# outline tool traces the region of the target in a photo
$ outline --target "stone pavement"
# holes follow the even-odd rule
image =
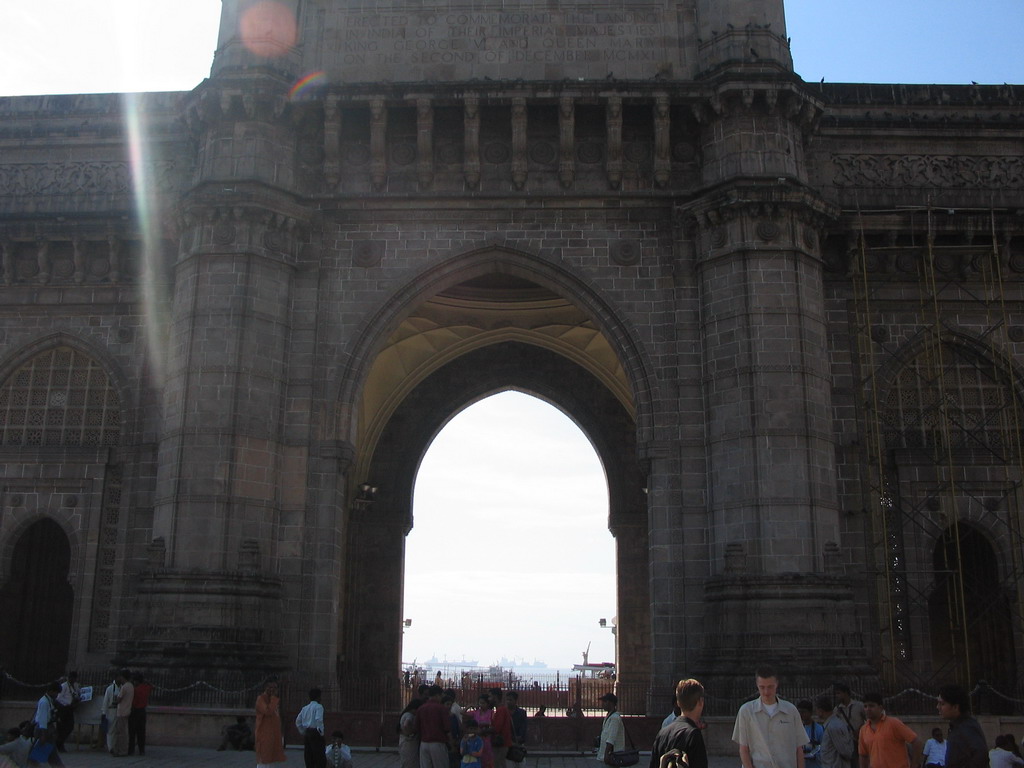
[[[255,755],[252,751],[238,752],[231,751],[219,752],[209,748],[191,748],[171,746],[150,746],[145,756],[132,756],[115,758],[103,752],[87,750],[76,751],[73,746],[63,757],[66,768],[112,768],[135,768],[143,766],[156,766],[166,768],[255,768]],[[576,754],[559,754],[543,753],[529,756],[523,768],[599,768],[593,757]],[[354,750],[353,761],[356,768],[398,768],[399,762],[396,751]],[[287,764],[280,764],[289,768],[302,768],[304,764],[301,749],[287,749]],[[710,768],[737,768],[738,757],[711,757]],[[648,755],[642,754],[640,762],[636,768],[647,768]]]

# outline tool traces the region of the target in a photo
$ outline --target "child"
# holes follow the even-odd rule
[[[479,725],[473,717],[465,717],[463,723],[466,734],[459,745],[462,756],[461,768],[481,768],[481,758],[484,747],[483,739],[479,734]]]
[[[332,734],[332,742],[325,750],[327,765],[331,768],[352,768],[352,757],[350,747],[344,743],[344,738],[343,733],[339,730],[335,730]]]

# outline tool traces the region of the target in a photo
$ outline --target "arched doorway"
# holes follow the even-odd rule
[[[620,682],[647,682],[651,663],[651,624],[646,459],[652,450],[653,382],[648,361],[632,332],[595,289],[560,265],[502,248],[490,248],[453,258],[412,279],[372,316],[359,344],[350,352],[338,403],[339,428],[350,438],[351,463],[347,470],[347,506],[342,606],[339,618],[338,675],[373,679],[400,675],[405,537],[412,523],[412,497],[417,468],[432,439],[453,414],[489,394],[510,389],[530,393],[560,409],[587,434],[607,473],[610,530],[615,538],[617,657]],[[368,484],[378,489],[371,504],[357,498],[358,488]]]
[[[935,586],[929,600],[929,613],[933,663],[936,673],[945,670],[945,679],[956,679],[970,688],[982,679],[1003,689],[1014,681],[1016,667],[1012,628],[1013,624],[1008,597],[1000,582],[998,560],[994,549],[982,532],[972,525],[959,522],[944,530],[934,546],[933,559]]]
[[[457,682],[466,674],[546,686],[566,679],[585,652],[593,665],[614,663],[615,583],[615,542],[609,531],[607,485],[604,469],[586,434],[557,408],[522,391],[501,391],[469,405],[447,423],[429,446],[417,473],[414,504],[415,523],[407,539],[403,615],[409,623],[403,635],[403,667],[430,668],[431,679],[438,670],[446,681]]]
[[[401,643],[403,566],[405,537],[411,525],[412,497],[416,470],[432,439],[453,414],[469,403],[498,390],[510,388],[532,393],[560,407],[588,434],[607,472],[609,499],[609,527],[616,539],[615,571],[617,575],[618,659],[621,681],[646,679],[650,661],[650,630],[646,498],[644,494],[645,477],[637,457],[635,424],[631,414],[602,382],[562,355],[535,345],[510,341],[477,348],[438,368],[411,390],[387,421],[365,474],[380,489],[372,506],[354,509],[349,526],[344,668],[352,675],[398,674]]]
[[[61,527],[50,518],[43,518],[29,526],[18,539],[13,550],[9,578],[0,592],[0,613],[4,618],[0,632],[0,657],[11,674],[25,683],[41,683],[61,675],[67,663],[74,595],[68,580],[71,557],[69,541]]]

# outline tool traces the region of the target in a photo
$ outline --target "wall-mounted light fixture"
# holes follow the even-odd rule
[[[367,482],[363,482],[358,487],[358,491],[353,504],[359,509],[364,509],[374,502],[379,488]]]

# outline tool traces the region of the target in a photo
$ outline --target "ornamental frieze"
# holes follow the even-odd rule
[[[1017,189],[1024,188],[1024,158],[1013,156],[894,155],[837,154],[832,156],[834,171],[833,182],[837,187]]]
[[[130,163],[123,161],[108,162],[92,161],[88,162],[49,163],[25,163],[0,165],[0,196],[125,194],[130,191],[132,177]],[[178,185],[174,162],[165,161],[146,165],[146,176],[156,189],[164,191],[175,189]]]

